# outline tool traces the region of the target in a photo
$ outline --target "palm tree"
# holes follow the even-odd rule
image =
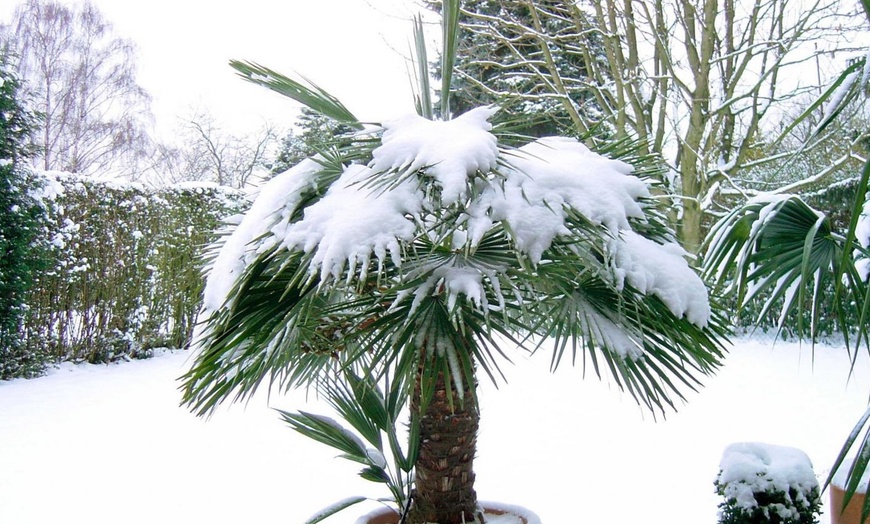
[[[621,161],[594,153],[575,138],[546,138],[515,147],[519,139],[499,124],[497,108],[478,108],[451,119],[434,120],[425,79],[417,103],[420,114],[366,127],[326,91],[251,63],[232,64],[246,78],[300,101],[317,111],[359,130],[358,134],[323,146],[321,153],[269,181],[240,223],[215,247],[195,342],[199,353],[183,381],[184,402],[198,414],[207,414],[222,401],[246,399],[264,382],[283,388],[345,383],[349,401],[378,398],[380,426],[390,423],[404,398],[409,398],[411,419],[408,449],[397,458],[400,469],[413,470],[414,489],[402,518],[409,524],[479,522],[473,464],[480,407],[476,393],[480,372],[497,381],[509,346],[550,349],[553,369],[566,360],[591,365],[597,374],[607,373],[642,405],[662,413],[720,364],[724,331],[722,319],[711,311],[704,282],[688,264],[650,190],[656,172],[650,159],[633,156],[626,143],[612,144],[607,152]],[[367,466],[363,476],[381,478],[384,459],[341,431],[334,439],[318,429],[335,427],[329,419],[306,416],[307,429]],[[450,16],[458,3],[445,1],[445,55],[450,55]],[[449,96],[442,96],[441,114],[449,117]],[[367,432],[365,422],[354,427]]]

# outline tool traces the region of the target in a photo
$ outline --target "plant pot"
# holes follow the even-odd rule
[[[861,524],[861,512],[865,498],[866,493],[856,492],[845,509],[842,508],[845,493],[844,489],[832,483],[830,487],[831,515],[831,524]]]
[[[480,505],[483,509],[487,524],[541,524],[540,518],[534,513],[522,507],[492,502],[480,502]],[[355,524],[398,524],[399,516],[397,512],[391,508],[380,508],[358,519]]]

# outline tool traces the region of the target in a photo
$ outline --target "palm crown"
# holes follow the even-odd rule
[[[196,344],[199,353],[183,384],[185,402],[202,415],[227,398],[240,399],[252,394],[263,381],[286,388],[333,380],[336,376],[369,377],[412,401],[412,453],[401,462],[414,462],[417,487],[408,522],[464,522],[475,518],[472,461],[477,412],[477,369],[496,379],[508,345],[529,349],[551,348],[553,368],[567,357],[590,363],[597,374],[607,370],[617,383],[650,409],[663,410],[681,395],[681,385],[694,389],[699,375],[713,371],[722,355],[722,323],[711,311],[705,285],[688,263],[650,192],[652,180],[644,170],[649,160],[632,156],[626,144],[614,144],[611,156],[626,155],[621,161],[595,154],[575,138],[542,138],[516,148],[505,145],[515,139],[499,126],[497,107],[477,108],[448,121],[412,115],[373,127],[363,126],[329,94],[253,64],[234,64],[249,79],[286,94],[359,129],[359,133],[323,146],[321,153],[271,180],[239,223],[214,248]],[[456,438],[471,449],[459,453],[462,481],[447,478],[456,471],[432,470],[425,446],[441,420],[461,416],[469,418],[466,434]]]

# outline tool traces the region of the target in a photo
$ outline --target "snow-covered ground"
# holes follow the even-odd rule
[[[718,501],[712,487],[722,452],[730,442],[753,441],[796,447],[808,453],[822,481],[848,432],[867,405],[870,371],[867,358],[862,358],[851,381],[844,348],[803,345],[739,339],[720,373],[667,420],[655,421],[612,384],[582,377],[582,369],[565,367],[551,376],[546,355],[516,358],[516,365],[505,369],[510,382],[497,390],[485,383],[482,393],[482,421],[476,465],[479,498],[523,505],[537,512],[545,524],[653,522],[671,524],[715,524]],[[326,413],[327,409],[300,393],[256,397],[250,404],[222,409],[209,420],[198,419],[179,406],[176,377],[186,368],[188,353],[171,351],[150,360],[105,366],[65,365],[42,379],[0,382],[0,524],[94,524],[299,523],[325,505],[350,495],[386,495],[355,475],[356,468],[325,447],[302,438],[283,425],[269,406]],[[368,507],[337,515],[326,522],[351,522]]]

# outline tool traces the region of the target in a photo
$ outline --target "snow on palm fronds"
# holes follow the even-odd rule
[[[330,348],[315,354],[347,348],[347,332],[382,326],[387,334],[370,335],[365,344],[388,355],[387,346],[410,351],[423,345],[443,358],[458,383],[475,361],[491,371],[495,332],[517,341],[554,337],[563,351],[568,338],[572,347],[606,351],[605,358],[640,360],[653,347],[662,354],[664,369],[682,375],[675,348],[702,337],[702,346],[719,347],[701,332],[712,318],[706,289],[650,202],[650,189],[629,164],[596,154],[574,138],[542,138],[517,149],[500,147],[490,122],[497,109],[483,106],[446,122],[409,116],[386,123],[378,134],[359,137],[368,154],[356,154],[352,163],[340,155],[312,158],[269,181],[241,223],[222,241],[210,269],[197,341],[212,368],[207,373],[226,374],[221,396],[233,388],[255,387],[264,376],[287,383],[300,379],[307,373],[292,369],[289,355],[301,348]],[[650,329],[648,319],[667,312],[691,326],[666,344],[667,337],[649,336],[670,329],[660,325]],[[621,369],[629,389],[661,393],[644,372]],[[207,395],[204,368],[195,368],[188,377],[188,396]],[[710,355],[693,354],[694,366],[705,372],[715,365],[717,348]],[[271,313],[256,312],[256,326],[243,327],[248,315],[267,303]],[[412,358],[385,356],[385,360],[407,368]],[[307,353],[304,368],[319,366]],[[405,327],[385,326],[400,316]],[[680,382],[690,384],[696,380],[680,376]],[[646,297],[658,301],[641,306]]]
[[[312,254],[309,271],[323,282],[357,272],[364,281],[373,258],[381,268],[389,255],[394,265],[402,266],[402,250],[427,228],[428,215],[440,215],[453,206],[463,207],[447,225],[454,241],[459,235],[472,250],[498,222],[507,226],[518,251],[537,264],[556,237],[572,234],[565,222],[567,209],[572,209],[611,234],[613,280],[621,283],[627,281],[642,291],[658,295],[677,316],[686,315],[702,327],[710,315],[705,286],[685,262],[686,253],[675,243],[660,244],[640,237],[631,230],[629,219],[643,220],[645,211],[640,199],[650,196],[646,182],[631,175],[632,166],[598,155],[572,138],[542,138],[516,150],[500,154],[488,120],[494,108],[478,108],[448,122],[432,121],[413,115],[386,124],[381,145],[373,150],[370,165],[349,165],[321,199],[305,209],[303,219],[290,222],[304,191],[312,186],[320,166],[311,159],[277,177],[264,189],[248,215],[224,245],[208,279],[207,309],[216,310],[228,297],[231,282],[236,281],[255,255],[275,246]],[[458,283],[468,280],[466,272],[445,273],[445,288],[472,299],[483,294],[478,284]],[[434,185],[440,194],[436,201],[427,185]],[[499,171],[498,160],[506,165]]]

